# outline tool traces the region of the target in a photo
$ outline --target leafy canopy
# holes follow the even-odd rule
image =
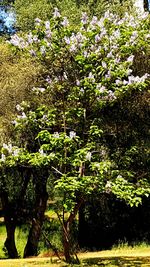
[[[148,196],[150,192],[148,179],[137,179],[136,172],[124,168],[123,165],[119,165],[116,155],[112,153],[111,149],[106,140],[107,123],[101,120],[105,112],[124,101],[129,97],[139,92],[147,91],[149,80],[149,74],[137,75],[134,69],[134,63],[138,53],[146,54],[150,43],[149,32],[149,18],[147,14],[132,16],[127,13],[121,19],[115,14],[107,12],[99,20],[95,15],[91,20],[85,12],[82,15],[79,31],[69,26],[69,22],[66,17],[62,17],[57,8],[55,8],[51,20],[43,21],[37,17],[35,24],[35,29],[31,32],[22,36],[16,35],[12,36],[10,43],[23,53],[27,53],[32,57],[37,58],[45,68],[42,84],[32,90],[39,96],[45,97],[45,105],[34,108],[25,103],[17,107],[19,115],[13,123],[18,134],[17,147],[10,144],[3,144],[1,152],[1,168],[23,165],[28,167],[49,168],[53,177],[55,192],[63,195],[63,206],[66,211],[73,211],[78,198],[84,199],[95,192],[113,192],[117,197],[125,199],[131,205],[138,205],[141,201],[142,194]]]

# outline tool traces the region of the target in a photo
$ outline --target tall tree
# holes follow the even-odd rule
[[[19,116],[15,121],[15,127],[23,132],[28,140],[25,147],[22,138],[18,139],[22,145],[16,157],[10,152],[8,158],[6,152],[2,156],[1,164],[21,164],[42,169],[47,167],[53,178],[55,195],[61,197],[56,209],[58,216],[63,228],[64,256],[69,263],[72,259],[72,254],[70,242],[71,238],[71,227],[81,205],[87,197],[95,192],[112,192],[119,198],[123,198],[131,205],[138,205],[142,199],[142,195],[149,195],[149,183],[147,179],[148,172],[143,176],[138,175],[136,168],[132,168],[135,154],[139,151],[138,144],[135,137],[126,147],[122,144],[123,132],[119,128],[121,124],[118,114],[125,110],[127,101],[132,102],[132,98],[148,93],[148,74],[144,73],[136,74],[136,61],[140,54],[148,53],[149,33],[148,16],[134,17],[128,14],[122,19],[107,11],[100,20],[95,16],[90,20],[86,13],[82,13],[81,28],[76,32],[69,25],[67,18],[62,18],[57,8],[55,8],[51,21],[44,22],[39,19],[36,20],[36,28],[34,32],[28,34],[25,38],[13,36],[11,40],[12,44],[30,53],[32,57],[37,57],[44,66],[45,72],[43,84],[33,89],[36,94],[43,96],[46,105],[34,108],[20,106]],[[116,144],[119,131],[120,141]],[[112,110],[116,110],[114,114],[109,115]],[[28,136],[28,125],[31,130]],[[129,130],[124,123],[124,129]],[[29,141],[31,135],[33,142]],[[149,152],[145,150],[146,156]]]

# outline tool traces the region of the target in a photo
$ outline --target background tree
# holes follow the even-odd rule
[[[7,137],[11,131],[11,128],[13,117],[17,110],[16,105],[24,100],[31,100],[33,94],[31,90],[33,86],[37,81],[40,74],[40,66],[32,59],[23,57],[18,54],[16,55],[14,51],[10,50],[8,45],[5,41],[0,43],[0,52],[1,56],[0,61],[0,88],[1,86],[0,95],[0,106],[1,110],[0,114],[1,120],[0,126],[1,136],[0,140],[2,144],[2,142],[7,140]]]
[[[16,15],[16,20],[17,18],[16,24],[17,28],[23,31],[28,31],[34,28],[34,20],[37,18],[44,20],[49,20],[52,16],[53,10],[56,6],[60,10],[62,15],[68,17],[73,27],[79,26],[82,12],[86,12],[90,16],[96,15],[99,17],[105,13],[108,9],[117,13],[121,15],[128,11],[132,10],[132,5],[131,1],[126,0],[121,2],[121,5],[119,0],[110,0],[108,1],[104,0],[90,1],[86,0],[82,1],[76,0],[57,0],[53,1],[43,0],[35,0],[21,1],[15,0],[14,4],[14,8]]]

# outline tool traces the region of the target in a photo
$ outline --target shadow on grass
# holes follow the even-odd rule
[[[115,267],[150,267],[150,257],[112,257],[108,258],[97,258],[87,259],[83,260],[83,266],[95,267],[98,266]]]

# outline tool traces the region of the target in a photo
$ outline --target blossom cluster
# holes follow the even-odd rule
[[[7,156],[11,156],[15,157],[19,156],[20,152],[21,154],[22,149],[16,146],[13,146],[12,143],[9,142],[8,144],[4,143],[3,143],[1,151],[1,155],[0,162],[5,162],[7,158]]]
[[[147,85],[149,74],[144,74],[142,77],[133,75],[133,68],[137,51],[143,54],[150,42],[149,33],[146,27],[143,30],[143,25],[147,23],[148,17],[148,13],[138,14],[133,16],[127,13],[121,19],[115,14],[113,14],[108,11],[100,19],[95,16],[91,19],[83,12],[81,19],[81,26],[79,30],[73,30],[69,25],[68,19],[62,16],[57,8],[54,8],[52,20],[44,22],[37,18],[35,21],[35,30],[22,37],[16,35],[12,36],[10,43],[21,49],[25,49],[30,54],[43,62],[48,59],[53,62],[49,67],[49,73],[45,79],[45,83],[40,87],[34,87],[33,91],[37,94],[45,93],[48,89],[63,87],[72,88],[68,95],[68,101],[76,94],[76,99],[82,102],[85,96],[91,100],[92,98],[97,100],[97,103],[104,104],[108,102],[116,101],[119,96],[126,93],[132,89],[144,89]],[[26,115],[23,110],[18,118],[26,119]],[[75,75],[73,74],[72,70],[74,71]]]

